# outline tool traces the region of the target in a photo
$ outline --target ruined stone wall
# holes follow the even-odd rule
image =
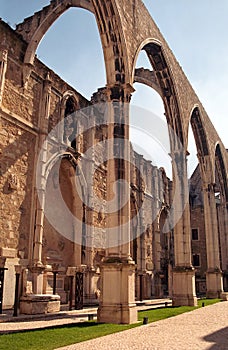
[[[21,252],[21,256],[28,258],[29,241],[29,237],[31,221],[31,209],[33,205],[32,201],[33,197],[33,179],[34,157],[35,135],[25,130],[18,125],[3,119],[2,118],[0,133],[1,160],[0,193],[2,210],[1,221],[1,246],[15,249]]]

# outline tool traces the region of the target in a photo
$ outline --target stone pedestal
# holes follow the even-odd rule
[[[206,294],[207,298],[220,298],[220,295],[223,291],[223,284],[222,273],[219,271],[207,271],[206,276],[207,293]]]
[[[98,305],[99,301],[100,291],[100,281],[99,283],[100,275],[100,270],[97,271],[95,268],[91,268],[87,270],[84,275],[84,305]]]
[[[25,296],[21,297],[20,302],[20,313],[22,314],[26,314],[31,315],[40,314],[55,313],[60,311],[60,296],[58,295],[50,295],[46,294],[40,295],[32,294]]]
[[[1,248],[0,251],[0,267],[4,267],[6,269],[5,274],[4,282],[3,299],[3,308],[6,309],[11,308],[14,304],[15,279],[15,265],[19,265],[19,260],[17,256],[17,253],[15,249],[5,248]]]
[[[107,258],[106,261],[101,264],[101,293],[100,304],[98,309],[97,318],[98,322],[121,324],[131,324],[137,322],[137,313],[135,301],[135,265],[133,261],[124,261],[119,258]]]
[[[195,273],[193,269],[189,268],[190,269],[182,267],[178,267],[173,270],[173,286],[172,305],[175,306],[197,306],[197,299],[195,289]]]

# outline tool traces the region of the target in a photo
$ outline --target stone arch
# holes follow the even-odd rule
[[[215,168],[217,176],[215,174],[215,178],[217,177],[218,182],[218,186],[220,190],[220,196],[222,201],[226,206],[228,210],[228,185],[226,171],[225,164],[222,153],[221,148],[219,143],[218,142],[215,148]]]
[[[147,69],[141,68],[137,68],[139,69],[135,69],[134,82],[135,83],[140,83],[148,86],[155,90],[162,98],[162,93],[159,85],[156,79],[155,73],[154,72]]]
[[[41,10],[37,12],[32,16],[26,19],[22,23],[18,24],[16,28],[17,32],[21,34],[28,43],[28,45],[24,59],[24,63],[29,64],[33,64],[34,59],[36,50],[40,42],[45,34],[55,21],[66,11],[71,7],[75,7],[82,8],[94,13],[93,7],[90,0],[78,0],[62,1],[54,0],[50,5],[45,7]]]
[[[93,2],[89,0],[71,0],[65,1],[53,0],[50,5],[45,7],[40,11],[28,18],[22,23],[17,25],[16,31],[21,34],[23,38],[28,44],[24,58],[23,79],[23,84],[26,85],[27,83],[33,66],[36,50],[42,38],[54,22],[67,10],[72,7],[78,7],[92,12],[96,18],[102,44],[106,68],[107,85],[122,84],[129,80],[127,57],[127,52],[120,17],[115,2]],[[128,78],[124,78],[126,74]]]
[[[53,155],[46,164],[44,172],[44,178],[47,179],[50,172],[52,168],[59,158],[60,159],[66,158],[72,165],[75,169],[77,166],[77,175],[79,179],[80,184],[82,188],[82,193],[84,202],[85,202],[87,193],[87,185],[86,180],[81,167],[78,160],[72,153],[64,151],[63,153],[58,152]],[[44,188],[45,186],[47,184],[44,184]]]
[[[73,99],[76,108],[80,107],[79,103],[79,99],[77,95],[73,92],[75,91],[67,90],[69,91],[65,91],[62,98],[61,103],[61,108],[65,108],[67,100],[70,98]]]
[[[135,75],[136,69],[135,69],[138,58],[138,57],[140,53],[146,45],[152,43],[156,44],[160,46],[162,46],[161,40],[160,42],[159,40],[152,38],[148,38],[141,42],[141,43],[138,47],[135,53],[133,63],[133,68],[130,83],[133,84],[135,77]],[[155,78],[156,80],[156,77]]]
[[[35,224],[35,231],[33,243],[33,264],[38,266],[42,265],[41,257],[42,253],[43,228],[44,222],[44,218],[45,214],[49,215],[48,219],[52,225],[55,223],[56,218],[56,214],[50,216],[47,211],[48,205],[46,207],[47,191],[47,181],[51,171],[55,165],[59,160],[66,159],[69,161],[72,168],[77,169],[78,173],[78,179],[80,186],[81,193],[80,193],[83,203],[85,198],[87,189],[86,183],[82,171],[78,165],[78,160],[69,152],[58,152],[52,155],[45,165],[44,163],[40,163],[41,170],[37,173],[36,184],[38,196],[38,201],[37,212]],[[54,187],[56,185],[58,189],[59,193],[61,193],[60,189],[59,182],[59,174],[57,171],[57,176],[52,179]],[[53,200],[57,202],[61,199],[61,194],[60,197],[57,193],[57,199],[51,196],[52,206],[53,204]],[[54,224],[55,230],[57,226]],[[44,156],[41,153],[40,157]],[[52,223],[49,219],[52,218]],[[41,162],[41,157],[39,161]]]
[[[228,228],[228,186],[225,164],[225,162],[220,145],[218,142],[215,148],[215,194],[217,217],[218,224],[219,246],[219,256],[220,264],[223,275],[223,281],[224,291],[227,292],[228,290],[228,234],[227,236]]]
[[[81,264],[85,257],[86,237],[86,204],[87,186],[83,172],[76,158],[69,152],[65,152],[61,154],[55,154],[48,163],[45,170],[46,188],[44,202],[45,214],[52,227],[53,227],[50,232],[55,232],[54,237],[58,233],[62,239],[68,245],[68,249],[71,249],[72,260],[70,263],[74,263]],[[53,200],[56,203],[53,211],[50,207]],[[56,215],[61,218],[56,224]],[[74,196],[70,196],[71,192]]]
[[[170,147],[173,166],[173,182],[174,194],[169,215],[167,218],[167,223],[178,231],[181,219],[186,232],[190,224],[184,223],[189,221],[188,194],[187,166],[186,159],[187,142],[184,131],[184,119],[181,113],[180,102],[176,87],[175,76],[170,65],[167,55],[167,48],[160,41],[153,38],[148,38],[139,45],[134,58],[134,66],[141,50],[145,50],[154,72],[156,81],[160,89],[160,95],[163,101],[165,110],[165,114],[168,126]],[[186,260],[187,255],[189,259],[188,264],[190,264],[190,255],[184,254]],[[182,249],[187,249],[188,241]],[[186,238],[189,234],[189,231],[185,236]],[[183,233],[178,233],[180,237]],[[149,87],[151,85],[149,81],[148,83]],[[132,75],[132,80],[135,78]]]
[[[198,154],[199,157],[209,156],[209,150],[207,137],[200,113],[200,111],[198,107],[194,107],[194,108],[191,114],[190,121],[195,141]]]
[[[179,109],[179,103],[178,98],[175,87],[173,76],[170,68],[164,51],[161,42],[157,40],[152,38],[148,38],[140,44],[137,50],[136,54],[134,58],[134,67],[135,67],[138,55],[141,50],[145,50],[149,60],[153,69],[153,74],[147,75],[147,78],[144,73],[143,82],[141,78],[141,82],[155,89],[159,94],[162,98],[165,110],[165,114],[169,128],[170,142],[170,146],[172,151],[178,150],[181,146],[185,146],[185,141],[183,131],[182,121]],[[133,72],[133,76],[131,77],[131,81],[137,80],[135,79],[135,72],[138,76],[138,71],[134,69]],[[148,77],[148,82],[146,81]]]

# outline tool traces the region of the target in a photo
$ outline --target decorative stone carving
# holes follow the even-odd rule
[[[12,174],[10,174],[8,178],[8,189],[10,192],[13,191],[17,190],[19,186],[19,180],[17,176],[18,175]]]

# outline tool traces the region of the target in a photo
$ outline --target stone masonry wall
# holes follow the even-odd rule
[[[0,134],[1,170],[0,183],[1,213],[1,219],[0,223],[1,227],[1,238],[0,236],[1,247],[6,247],[15,249],[23,253],[21,255],[28,259],[29,235],[32,203],[33,181],[34,155],[34,149],[36,140],[35,136],[19,127],[19,126],[2,119],[1,121]]]

